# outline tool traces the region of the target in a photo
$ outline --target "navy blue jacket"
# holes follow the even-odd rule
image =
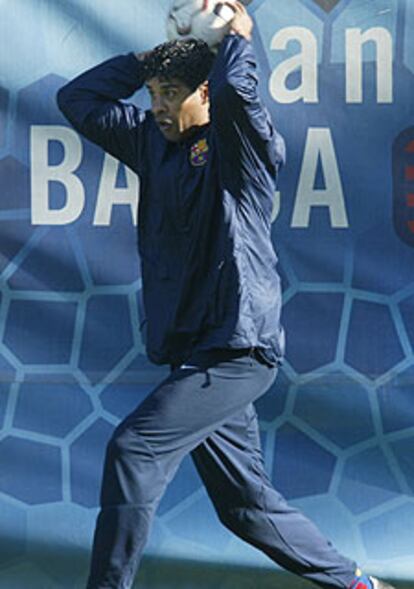
[[[116,57],[84,73],[59,91],[58,104],[65,116],[79,132],[127,165],[140,176],[141,186],[138,222],[139,248],[142,266],[144,302],[147,320],[147,353],[152,362],[176,364],[186,359],[194,349],[261,347],[272,364],[278,362],[283,355],[284,335],[280,323],[281,299],[280,281],[276,269],[277,260],[271,241],[271,219],[277,171],[284,158],[284,145],[258,95],[255,59],[251,43],[237,35],[227,35],[221,44],[209,81],[211,122],[188,140],[181,143],[167,142],[155,122],[152,113],[123,102],[141,87],[145,81],[142,63],[132,54]]]

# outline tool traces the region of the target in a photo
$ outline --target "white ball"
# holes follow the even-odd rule
[[[230,21],[233,19],[235,12],[231,7],[219,0],[173,0],[167,19],[167,36],[169,40],[179,39],[194,38],[203,40],[212,48],[218,45],[230,29]]]

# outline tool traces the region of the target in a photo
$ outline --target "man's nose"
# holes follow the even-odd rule
[[[152,102],[151,108],[153,112],[155,115],[163,113],[166,109],[165,107],[165,103],[162,97],[153,97]]]

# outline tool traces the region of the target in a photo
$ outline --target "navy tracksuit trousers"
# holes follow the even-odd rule
[[[128,589],[132,586],[141,553],[146,543],[154,513],[161,498],[184,456],[190,452],[222,523],[240,537],[261,550],[281,566],[326,588],[348,588],[354,577],[355,563],[340,555],[309,520],[289,505],[273,487],[264,471],[260,445],[257,418],[252,403],[269,388],[276,376],[277,369],[268,365],[257,354],[246,351],[217,350],[197,354],[187,364],[175,369],[115,431],[107,449],[101,495],[101,508],[96,527],[88,589]]]

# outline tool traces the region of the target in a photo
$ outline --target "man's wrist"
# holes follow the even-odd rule
[[[251,32],[249,32],[243,29],[243,30],[236,27],[235,28],[231,27],[228,33],[230,35],[236,36],[234,35],[236,35],[245,39],[250,42],[252,41],[252,36]]]

